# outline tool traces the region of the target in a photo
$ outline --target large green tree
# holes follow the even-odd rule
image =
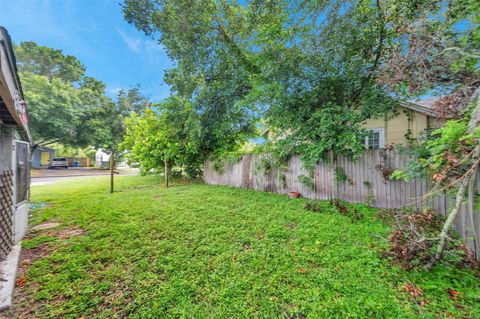
[[[169,54],[177,63],[177,67],[168,73],[166,79],[175,93],[191,100],[202,119],[203,145],[204,154],[234,150],[255,133],[255,123],[263,117],[269,126],[282,132],[283,145],[291,145],[291,152],[302,152],[310,162],[318,161],[330,150],[352,156],[362,150],[361,123],[369,118],[382,116],[395,108],[395,102],[375,80],[382,62],[384,48],[387,44],[389,19],[387,8],[379,2],[355,1],[346,6],[342,1],[317,2],[253,1],[246,3],[234,1],[154,0],[135,1],[125,0],[124,5],[125,18],[148,35],[158,38],[167,49]]]
[[[122,146],[127,152],[126,156],[130,163],[138,163],[144,173],[154,170],[164,169],[165,175],[165,182],[168,183],[168,175],[169,167],[177,166],[183,168],[189,177],[196,177],[201,173],[202,159],[198,145],[200,134],[200,124],[190,102],[177,96],[172,96],[162,102],[155,104],[153,108],[148,109],[140,115],[133,113],[131,117],[126,120],[126,133]]]
[[[38,45],[34,42],[23,42],[15,48],[18,68],[27,103],[27,110],[29,117],[29,126],[35,143],[39,144],[60,143],[68,145],[83,147],[98,144],[99,135],[95,132],[102,129],[103,123],[102,111],[112,102],[105,94],[105,83],[85,75],[85,68],[75,57],[63,55],[62,51]]]
[[[269,17],[255,14],[234,3],[203,1],[124,1],[124,13],[127,20],[149,35],[156,37],[165,45],[171,58],[176,61],[177,67],[167,72],[166,81],[171,85],[173,93],[190,100],[200,120],[202,127],[200,149],[205,156],[212,153],[220,153],[237,149],[255,132],[255,122],[258,118],[257,105],[243,102],[254,88],[257,76],[260,72],[252,46],[251,39]]]
[[[20,72],[26,72],[38,75],[46,76],[50,80],[57,78],[69,83],[74,82],[79,82],[84,75],[85,71],[85,66],[81,64],[79,60],[73,56],[63,54],[62,50],[55,49],[44,46],[41,46],[32,41],[26,41],[15,47],[15,53],[17,61],[17,67]]]

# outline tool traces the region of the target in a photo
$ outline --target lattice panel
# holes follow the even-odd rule
[[[8,253],[9,253],[13,243],[13,172],[10,170],[0,172],[0,260],[5,258]]]

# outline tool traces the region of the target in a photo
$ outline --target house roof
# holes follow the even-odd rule
[[[25,110],[26,105],[25,105],[23,92],[20,80],[17,71],[16,62],[11,39],[9,33],[4,27],[0,26],[0,117],[1,123],[8,125],[14,125],[20,128],[20,133],[27,141],[31,141]],[[19,111],[23,106],[23,110]]]
[[[37,144],[36,149],[38,149],[40,151],[51,151],[49,150],[55,151],[55,149],[49,147],[38,145]]]
[[[401,101],[400,104],[403,107],[434,117],[439,117],[439,113],[435,110],[435,103],[441,98],[437,97],[431,97],[433,98],[421,99],[423,100],[409,101]]]

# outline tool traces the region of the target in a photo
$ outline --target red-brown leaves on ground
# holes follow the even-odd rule
[[[389,237],[390,248],[383,254],[392,260],[392,262],[406,269],[411,269],[424,266],[432,260],[440,231],[443,225],[443,217],[428,209],[422,212],[412,212],[397,210],[391,210],[387,213],[381,210],[380,217],[387,216],[392,220],[392,230]],[[454,239],[456,235],[451,230],[445,253],[444,261],[452,263],[459,267],[469,267],[473,269],[478,268],[479,263],[477,262],[473,253],[465,245],[461,244],[459,240]]]
[[[453,289],[449,288],[447,291],[450,299],[455,300],[457,299],[460,293],[460,292],[457,291]]]
[[[298,272],[304,274],[308,272],[309,271],[305,268],[302,267],[298,269]]]
[[[423,290],[420,287],[409,281],[407,281],[401,288],[404,293],[408,296],[408,298],[411,302],[415,302],[418,306],[423,306],[427,303],[425,299],[423,298],[424,296]]]
[[[391,258],[393,262],[401,266],[406,269],[409,269],[424,265],[430,261],[432,257],[432,248],[434,245],[432,238],[436,236],[441,226],[441,222],[438,216],[433,211],[427,210],[421,213],[394,213],[394,218],[393,229],[389,238],[390,248],[385,254]]]
[[[342,204],[340,200],[337,198],[333,200],[330,201],[331,205],[336,207],[340,214],[345,216],[347,214],[348,210],[346,206]]]
[[[311,200],[306,203],[304,209],[308,211],[319,213],[323,212],[323,208],[320,202],[318,201]]]

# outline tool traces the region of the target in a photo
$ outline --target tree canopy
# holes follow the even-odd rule
[[[15,48],[18,67],[27,103],[27,109],[29,116],[29,125],[35,144],[46,144],[58,142],[68,145],[83,147],[94,144],[96,137],[94,133],[97,128],[101,127],[102,121],[99,114],[104,107],[111,102],[109,98],[105,96],[105,83],[85,75],[85,68],[74,56],[66,56],[61,51],[38,45],[34,42],[23,42]]]
[[[98,138],[94,141],[93,145],[117,154],[119,155],[120,144],[123,142],[126,131],[126,121],[131,116],[138,116],[146,109],[147,109],[150,103],[148,99],[142,95],[138,86],[126,90],[120,90],[117,95],[117,102],[109,101],[99,112],[99,118],[102,124],[96,131]]]
[[[200,133],[198,119],[191,110],[191,103],[188,101],[175,96],[170,97],[170,98],[147,109],[141,114],[132,113],[132,116],[126,120],[126,131],[125,138],[121,146],[123,149],[128,150],[126,157],[130,163],[138,163],[145,174],[152,170],[157,170],[167,162],[170,167],[176,166],[184,168],[187,174],[191,177],[196,177],[200,175],[203,162],[199,153],[198,144]]]
[[[307,164],[313,164],[325,156],[328,151],[353,157],[363,150],[364,133],[361,124],[372,118],[381,118],[394,114],[399,99],[440,91],[446,96],[443,109],[459,104],[465,104],[460,95],[470,96],[472,91],[462,84],[469,82],[469,87],[475,87],[478,69],[478,57],[471,40],[478,39],[478,5],[473,1],[419,1],[407,0],[385,1],[259,1],[155,0],[124,0],[123,7],[125,19],[150,36],[158,39],[166,48],[170,57],[176,62],[176,67],[168,72],[166,78],[175,94],[190,100],[201,120],[203,138],[201,149],[206,153],[219,153],[236,149],[255,133],[254,124],[261,118],[268,127],[279,133],[276,140],[279,147],[289,149],[291,153],[302,153]],[[459,50],[467,53],[458,57]]]
[[[53,49],[45,46],[41,46],[32,41],[26,41],[15,47],[15,53],[17,61],[17,67],[20,72],[26,72],[38,75],[45,76],[50,80],[57,78],[69,83],[75,82],[79,82],[85,74],[85,68],[76,57],[63,54],[62,50]]]
[[[34,42],[23,42],[15,48],[19,73],[21,78],[27,103],[30,129],[35,143],[42,144],[59,143],[75,147],[95,146],[115,151],[123,138],[124,130],[124,119],[129,116],[132,111],[139,113],[147,106],[148,101],[141,93],[138,85],[127,90],[119,90],[116,103],[105,95],[105,83],[85,74],[85,68],[76,57],[64,55],[62,51],[39,45]]]

